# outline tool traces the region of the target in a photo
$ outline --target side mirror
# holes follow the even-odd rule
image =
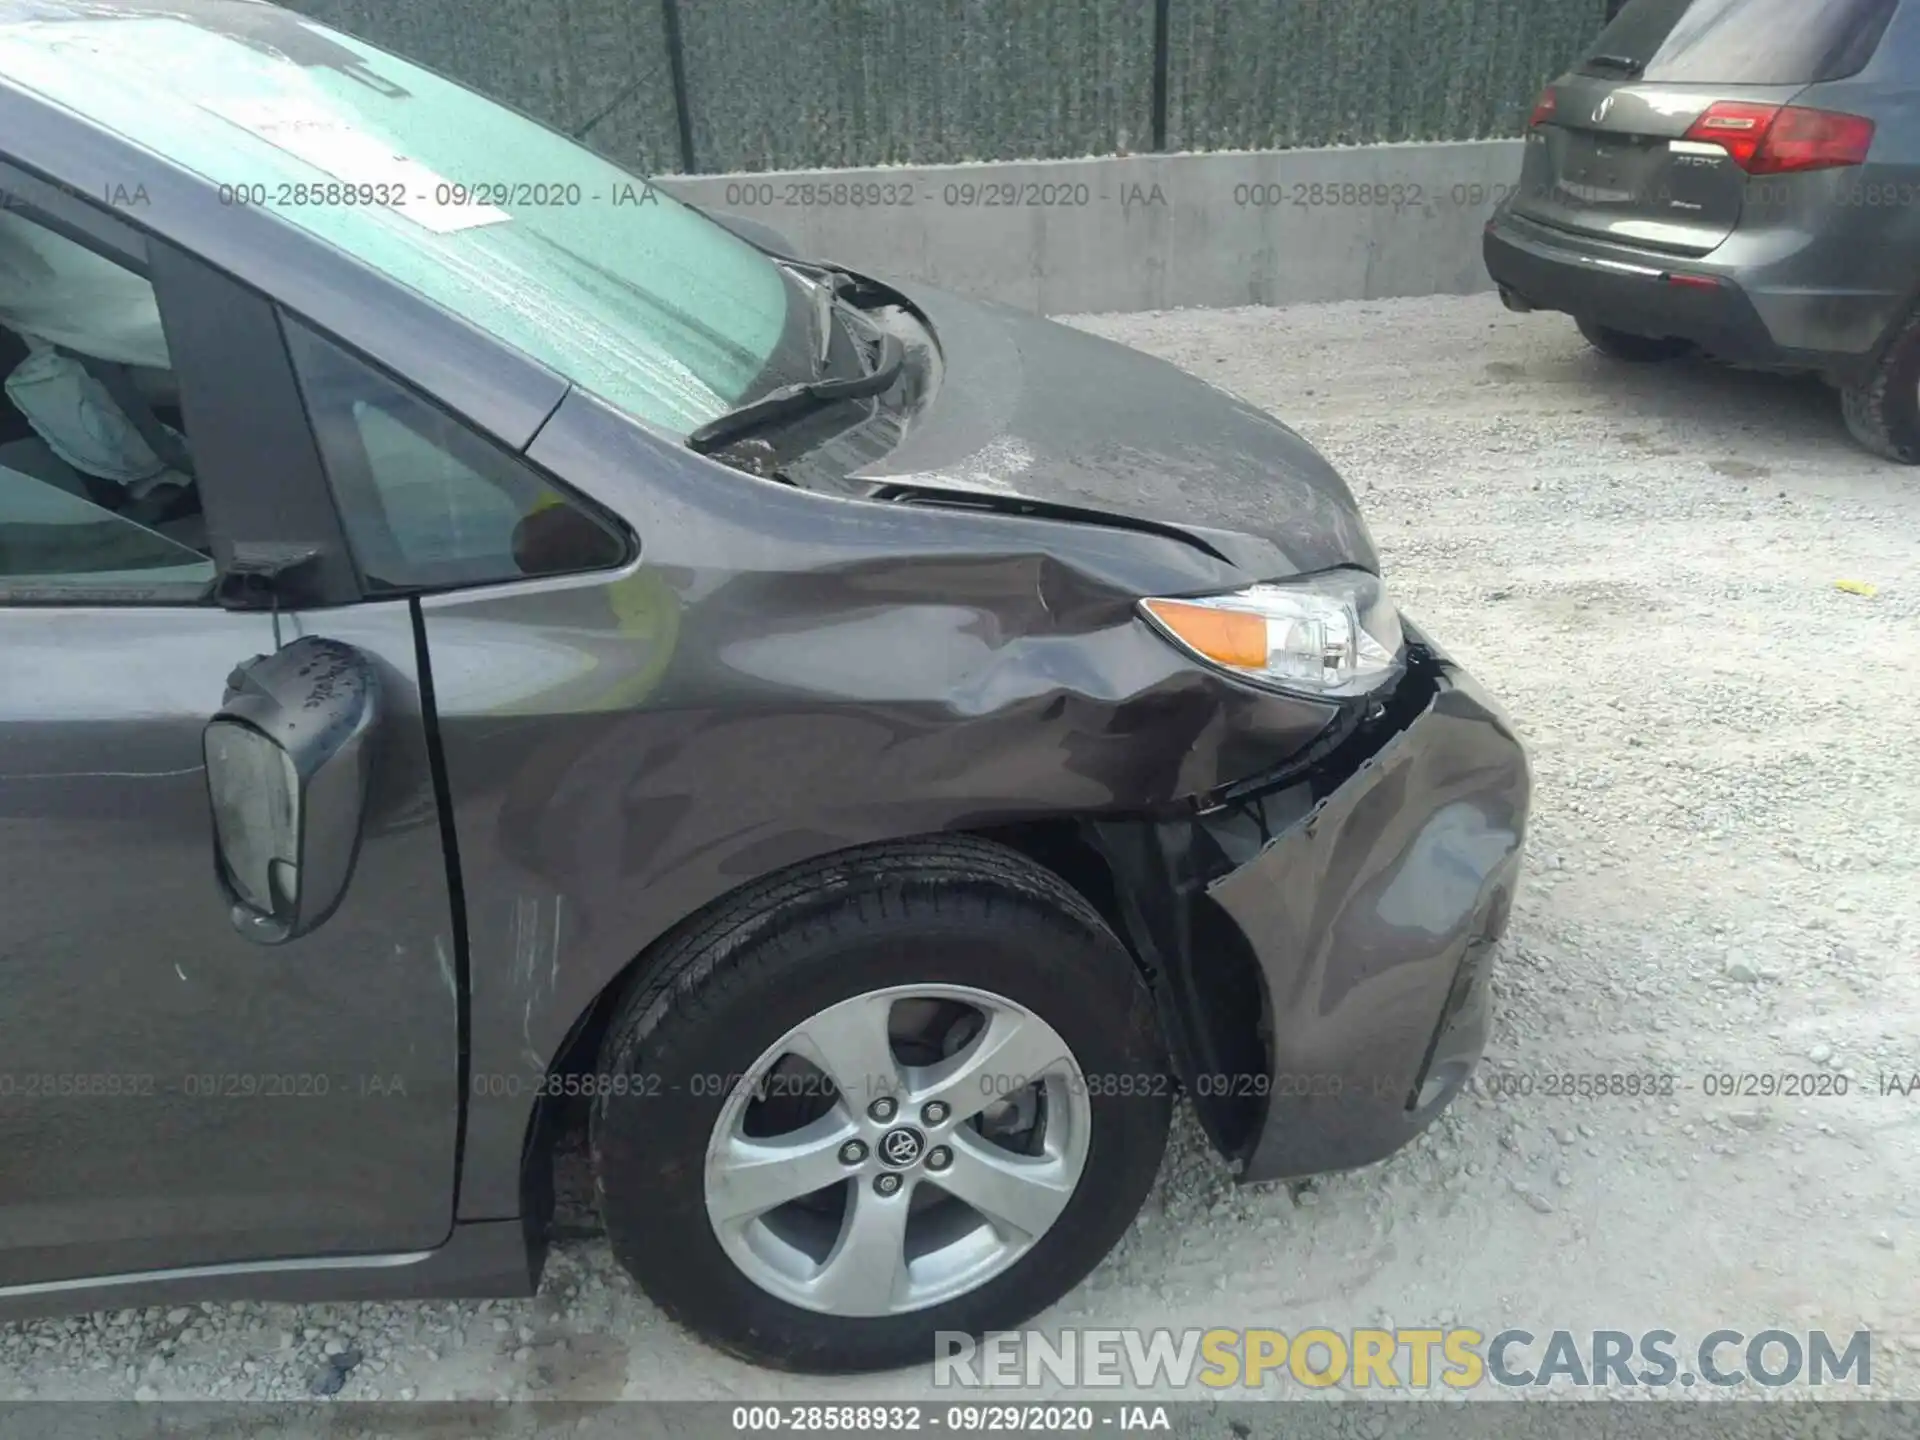
[[[237,931],[260,944],[278,944],[308,932],[328,918],[345,893],[357,857],[370,775],[370,736],[379,720],[379,677],[369,657],[351,645],[318,637],[301,637],[270,655],[259,656],[232,671],[221,710],[205,726],[203,747],[214,825],[217,872]]]

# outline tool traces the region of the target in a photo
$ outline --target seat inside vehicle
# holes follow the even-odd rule
[[[34,426],[25,412],[9,397],[0,406],[0,472],[0,486],[16,486],[30,481],[51,486],[110,512],[128,524],[138,525],[204,555],[210,554],[205,519],[200,507],[197,483],[188,485],[186,494],[160,517],[124,512],[132,509],[123,486],[82,472],[62,458]],[[109,394],[136,429],[146,435],[163,428],[184,436],[172,372],[137,366],[108,366],[81,354],[74,357],[95,381],[113,380]],[[32,351],[21,334],[0,324],[0,377],[11,376]]]

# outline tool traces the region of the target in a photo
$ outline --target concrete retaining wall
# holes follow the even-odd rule
[[[642,174],[696,174],[899,164],[915,165],[1517,137],[1541,85],[1568,64],[1601,29],[1607,0],[483,0],[290,0],[292,7],[440,70],[570,132],[585,126],[591,144]]]
[[[798,252],[1053,314],[1380,298],[1489,289],[1479,255],[1485,217],[1519,177],[1521,141],[1496,140],[1261,151],[656,178],[661,187],[705,207],[755,219],[787,235]]]

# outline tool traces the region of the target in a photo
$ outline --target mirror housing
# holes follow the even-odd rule
[[[278,944],[308,933],[332,914],[344,896],[357,857],[369,784],[372,736],[380,716],[378,671],[365,653],[342,642],[309,635],[233,670],[221,708],[203,730],[203,750],[213,817],[216,870],[236,930],[259,944]]]

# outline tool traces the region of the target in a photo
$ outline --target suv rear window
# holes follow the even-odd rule
[[[1861,71],[1877,47],[1900,0],[1630,0],[1601,34],[1577,68],[1581,73],[1653,82],[1804,85],[1843,78]]]

